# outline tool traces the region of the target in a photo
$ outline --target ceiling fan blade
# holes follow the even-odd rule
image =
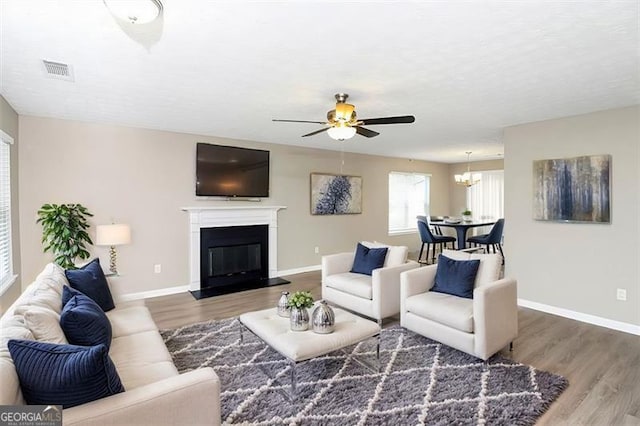
[[[329,130],[332,127],[327,127],[322,129],[303,135],[302,136],[302,137],[306,137],[315,135]],[[323,124],[325,123],[320,123]]]
[[[359,126],[355,126],[356,130],[356,134],[357,133],[368,138],[371,138],[379,135],[379,133],[365,128]]]
[[[358,120],[364,125],[374,125],[391,124],[412,123],[415,121],[415,117],[411,115],[406,116],[386,117],[380,118],[376,118]]]
[[[272,121],[277,122],[283,122],[300,123],[304,123],[323,124],[328,124],[325,122],[316,121],[298,120],[290,120],[276,119],[272,119]]]

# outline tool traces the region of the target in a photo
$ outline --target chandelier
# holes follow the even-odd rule
[[[481,177],[480,173],[470,173],[470,156],[472,152],[466,152],[468,157],[467,166],[467,171],[462,174],[458,174],[454,175],[456,184],[462,185],[468,187],[472,186],[480,181]]]

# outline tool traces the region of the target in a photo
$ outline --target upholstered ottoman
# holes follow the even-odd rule
[[[335,315],[335,328],[333,333],[327,334],[316,334],[311,329],[302,332],[290,330],[289,318],[279,317],[275,308],[241,314],[239,318],[242,333],[244,328],[249,330],[272,348],[291,362],[291,396],[295,397],[296,391],[296,365],[300,363],[358,343],[373,337],[378,337],[376,353],[379,366],[379,336],[381,328],[376,322],[363,318],[341,309],[333,307]]]

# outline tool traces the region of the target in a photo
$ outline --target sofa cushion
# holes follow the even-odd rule
[[[376,241],[372,242],[363,241],[362,244],[370,248],[388,248],[387,254],[385,260],[383,267],[390,267],[402,265],[406,263],[408,258],[408,252],[409,250],[407,246],[393,246],[383,243]]]
[[[325,278],[326,286],[355,296],[370,300],[372,300],[372,281],[370,276],[348,272],[346,273],[331,275]]]
[[[371,275],[373,270],[383,267],[388,249],[386,247],[382,248],[369,248],[359,243],[358,242],[352,268],[350,272]]]
[[[93,300],[81,293],[66,286],[63,290],[63,299],[68,300],[63,309],[60,318],[60,324],[68,341],[73,345],[91,346],[104,344],[108,349],[111,343],[112,331],[110,323],[104,312]]]
[[[33,340],[34,336],[24,323],[23,317],[11,314],[5,314],[0,320],[0,405],[21,405],[25,403],[19,385],[18,377],[10,354],[7,345],[9,340],[16,339]]]
[[[178,374],[171,357],[158,331],[148,331],[119,337],[113,339],[110,351],[110,355],[126,389],[131,389],[158,381]]]
[[[62,405],[65,409],[125,391],[116,370],[108,355],[108,351],[105,345],[86,347],[70,345],[60,345],[35,341],[17,340],[10,340],[8,346],[16,368],[24,398],[28,404],[45,405]]]
[[[499,279],[502,265],[502,257],[498,254],[481,254],[450,250],[444,250],[442,254],[454,260],[480,260],[480,263],[474,284],[474,287],[478,287],[490,283],[497,281]]]
[[[65,273],[71,287],[80,291],[95,301],[101,307],[104,312],[114,309],[115,305],[105,276],[100,265],[98,257],[79,269],[71,270],[66,270]]]
[[[57,294],[62,295],[62,289],[64,286],[69,284],[66,278],[65,273],[63,268],[58,265],[54,263],[48,263],[45,267],[41,273],[37,277],[35,281],[39,286],[47,286],[54,290]]]
[[[422,317],[470,334],[474,331],[473,314],[473,300],[435,292],[426,292],[407,298],[405,304],[407,311]]]
[[[36,340],[43,342],[61,344],[67,344],[68,342],[60,325],[60,315],[47,308],[33,306],[24,311],[23,315],[25,324],[29,329]]]
[[[453,260],[443,255],[439,255],[437,265],[437,269],[434,284],[430,291],[438,292],[472,299],[475,279],[479,268],[480,260]]]
[[[112,328],[112,338],[124,336],[149,331],[158,331],[157,327],[151,316],[150,312],[144,305],[130,306],[119,304],[115,309],[106,313]]]
[[[27,297],[21,300],[15,305],[14,310],[22,315],[25,311],[29,310],[30,307],[35,306],[49,309],[55,313],[59,314],[62,309],[62,298],[52,287],[35,282],[31,288],[31,294]]]

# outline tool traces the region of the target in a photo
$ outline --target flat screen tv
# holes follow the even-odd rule
[[[269,197],[269,151],[218,145],[198,143],[196,159],[196,196],[249,197]]]

